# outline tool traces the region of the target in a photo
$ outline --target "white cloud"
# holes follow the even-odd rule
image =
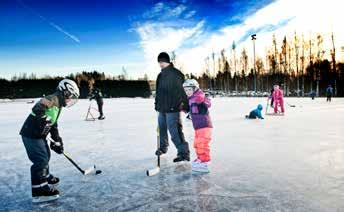
[[[192,17],[197,13],[195,12],[197,11],[193,10],[189,12],[183,17],[186,19],[188,19]]]
[[[178,6],[174,8],[169,10],[167,13],[167,17],[178,17],[186,10],[186,6],[182,5],[178,5]]]
[[[237,42],[241,41],[237,47],[237,52],[238,58],[242,47],[246,48],[251,61],[252,59],[252,43],[249,34],[257,33],[256,50],[258,56],[265,55],[266,49],[272,45],[272,35],[276,35],[278,48],[280,49],[283,37],[287,36],[288,41],[293,39],[295,30],[299,36],[303,33],[306,40],[311,33],[312,38],[316,38],[316,33],[321,33],[324,37],[324,47],[331,48],[330,32],[334,31],[337,49],[344,45],[344,31],[341,23],[344,18],[340,1],[332,0],[327,0],[326,3],[320,3],[308,0],[278,0],[266,6],[252,14],[244,18],[241,24],[226,26],[214,32],[205,31],[205,21],[200,22],[194,27],[170,27],[164,22],[144,24],[137,29],[141,39],[141,46],[145,54],[148,66],[146,70],[157,70],[156,57],[160,51],[176,51],[178,63],[182,65],[185,72],[199,73],[203,71],[205,58],[211,55],[212,51],[219,53],[221,49],[226,48],[228,57],[233,40]],[[187,16],[192,11],[183,16]],[[328,51],[326,56],[329,56]]]
[[[159,53],[163,51],[170,52],[174,51],[180,48],[184,43],[188,39],[196,35],[202,28],[205,22],[201,21],[192,27],[184,27],[178,28],[174,26],[170,26],[165,23],[147,23],[140,26],[136,29],[140,36],[141,40],[140,44],[144,52],[144,56],[147,64],[146,69],[147,72],[152,73],[152,70],[158,71],[158,66],[156,60]]]
[[[185,12],[187,8],[185,5],[181,4],[174,6],[162,2],[158,2],[160,3],[157,3],[149,10],[143,14],[143,18],[148,19],[157,18],[155,19],[161,20],[165,20],[173,18],[178,18]]]
[[[152,9],[144,13],[143,16],[145,18],[151,18],[155,17],[160,14],[163,11],[164,7],[164,3],[162,2],[158,2],[160,3],[156,3]]]

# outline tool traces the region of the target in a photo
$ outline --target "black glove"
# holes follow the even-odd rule
[[[61,138],[56,139],[54,141],[56,142],[51,142],[50,145],[51,150],[55,151],[58,154],[62,154],[64,152],[63,143]]]

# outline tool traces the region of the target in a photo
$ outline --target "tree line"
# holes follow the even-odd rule
[[[120,75],[111,77],[96,71],[91,72],[83,72],[70,75],[65,77],[74,80],[78,85],[80,89],[80,98],[87,98],[94,87],[100,88],[104,97],[141,97],[146,98],[151,96],[151,91],[149,83],[147,80],[127,80],[124,75]],[[55,91],[59,81],[63,79],[62,77],[52,77],[46,76],[38,79],[33,73],[29,76],[24,74],[19,77],[15,76],[10,80],[0,79],[0,98],[7,98],[11,99],[18,98],[34,98],[53,93]]]
[[[274,84],[279,84],[282,88],[287,96],[304,96],[314,91],[318,96],[324,95],[328,85],[334,87],[335,96],[344,96],[344,63],[336,62],[336,53],[335,42],[333,33],[327,37],[332,45],[330,49],[324,49],[324,36],[320,34],[306,39],[295,32],[292,38],[286,36],[278,43],[274,34],[272,38],[271,46],[268,46],[264,56],[259,55],[255,57],[255,64],[248,62],[254,60],[248,56],[248,51],[244,46],[238,55],[236,45],[234,41],[228,55],[225,48],[216,54],[213,51],[204,61],[204,72],[200,75],[196,76],[191,73],[186,77],[196,78],[204,89],[220,90],[228,92],[233,91],[239,92],[246,91],[254,91],[256,82],[256,91],[265,92],[269,92]],[[329,59],[325,58],[325,54],[329,55]]]

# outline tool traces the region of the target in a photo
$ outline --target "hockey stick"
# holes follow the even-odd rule
[[[160,155],[158,155],[157,158],[157,167],[153,169],[147,170],[146,172],[147,176],[153,176],[159,173],[160,171]],[[160,147],[160,134],[159,125],[157,128],[157,148],[159,151]]]
[[[265,114],[269,113],[268,112],[269,100],[269,99],[268,97],[267,102]]]
[[[81,169],[73,159],[65,153],[63,151],[63,155],[78,169],[83,175],[87,175],[92,173],[96,174],[96,175],[101,173],[103,171],[99,170],[96,170],[96,166],[95,165],[85,170]],[[52,139],[48,137],[48,140],[51,142],[55,143],[56,142],[52,140]]]
[[[78,169],[83,175],[94,174],[92,173],[96,174],[96,175],[101,173],[101,170],[96,170],[96,166],[95,165],[85,170],[82,170],[72,159],[72,158],[65,153],[62,154]]]

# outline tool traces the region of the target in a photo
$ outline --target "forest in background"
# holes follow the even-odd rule
[[[142,97],[147,98],[151,96],[151,89],[148,80],[127,80],[125,76],[121,75],[113,77],[105,76],[105,74],[94,71],[92,72],[83,72],[75,74],[71,74],[65,77],[73,80],[78,84],[80,91],[80,98],[87,98],[89,95],[91,90],[95,87],[99,88],[102,92],[104,97],[108,98],[115,97]],[[11,80],[0,79],[0,98],[7,98],[11,99],[20,98],[34,98],[53,93],[55,91],[59,81],[63,79],[62,77],[52,77],[46,76],[42,78],[38,78],[33,74],[28,76],[25,74],[18,77],[14,76]]]
[[[210,52],[208,57],[204,61],[204,66],[202,74],[196,75],[192,73],[187,74],[187,78],[194,78],[198,80],[202,88],[212,90],[219,90],[227,92],[246,93],[249,91],[264,92],[269,92],[272,88],[274,84],[279,84],[284,91],[286,96],[307,96],[310,92],[314,92],[319,96],[324,96],[327,87],[330,85],[334,88],[334,95],[344,97],[344,63],[336,61],[336,57],[335,38],[333,33],[329,36],[324,36],[320,34],[315,34],[306,40],[303,35],[299,35],[295,32],[293,36],[288,38],[286,36],[281,40],[278,41],[274,35],[272,36],[271,45],[266,47],[266,52],[249,59],[248,51],[254,51],[256,35],[252,35],[253,50],[243,47],[239,51],[234,40],[230,49],[222,49],[219,53]],[[172,54],[172,60],[178,65],[178,59],[174,51]],[[332,44],[331,47],[324,48],[324,39],[328,39],[327,41]],[[180,67],[183,72],[187,71]],[[251,63],[249,61],[256,61]],[[342,47],[342,53],[344,48]]]

